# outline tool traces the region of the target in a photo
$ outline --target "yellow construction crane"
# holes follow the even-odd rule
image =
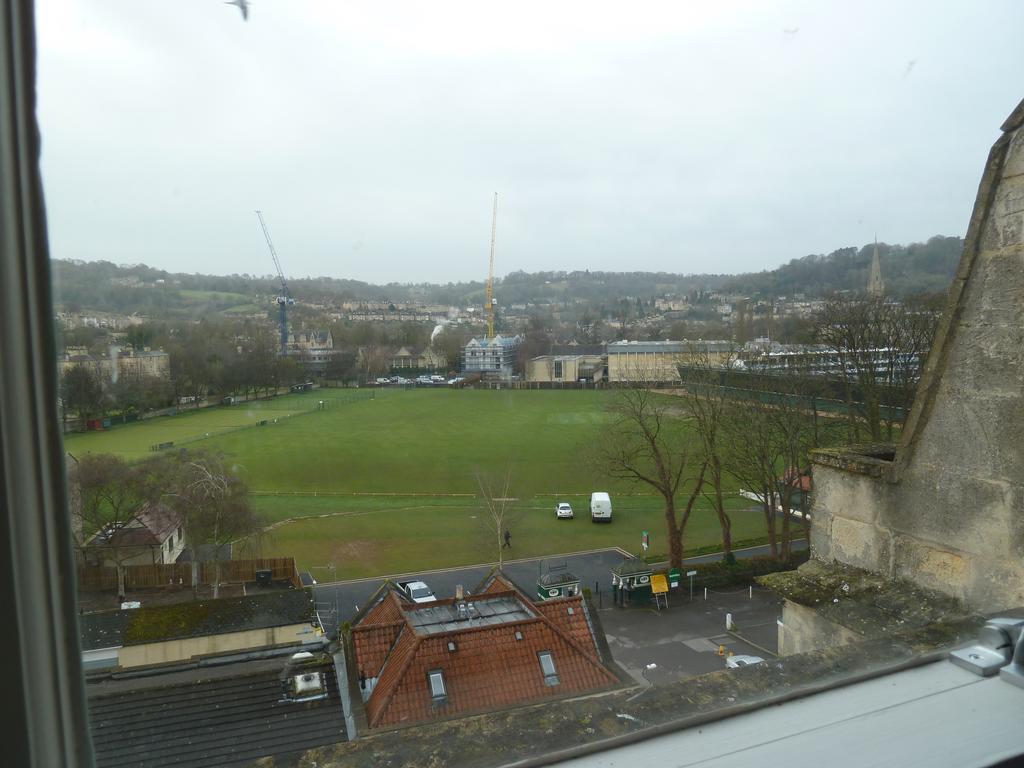
[[[497,192],[495,192],[494,197],[492,219],[492,229],[490,249],[489,272],[486,286],[487,334],[488,341],[494,338],[494,308],[496,301],[493,294],[493,281],[496,226],[497,202]]]

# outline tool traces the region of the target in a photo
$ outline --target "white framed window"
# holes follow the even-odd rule
[[[552,652],[544,650],[538,653],[539,661],[545,684],[549,686],[554,686],[559,684],[560,682],[554,662]]]
[[[442,670],[432,670],[428,672],[428,683],[432,700],[434,704],[444,704],[447,700],[447,689],[444,675]]]

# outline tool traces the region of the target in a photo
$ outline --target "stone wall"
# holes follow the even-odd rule
[[[971,609],[988,612],[1024,605],[1024,129],[1024,101],[1003,125],[1003,134],[990,153],[966,237],[965,248],[903,438],[893,456],[875,446],[862,450],[817,452],[813,458],[815,482],[813,557],[826,562],[835,561],[869,569],[956,597]]]

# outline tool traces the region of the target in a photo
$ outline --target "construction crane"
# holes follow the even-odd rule
[[[496,302],[493,292],[494,257],[495,249],[497,204],[498,193],[495,191],[494,197],[492,219],[492,227],[488,278],[486,286],[487,336],[488,341],[494,338],[494,309]]]
[[[284,356],[287,352],[288,332],[287,307],[296,303],[291,296],[276,252],[262,214],[260,210],[255,210],[257,215],[276,269],[281,286],[281,292],[275,299],[279,309],[280,354]]]

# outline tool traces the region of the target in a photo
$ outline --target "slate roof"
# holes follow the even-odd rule
[[[181,525],[181,517],[163,505],[154,505],[146,504],[137,513],[136,518],[142,526],[149,531],[157,542],[161,543],[170,536],[173,531]]]
[[[176,529],[181,523],[180,517],[163,505],[153,505],[145,504],[134,517],[115,531],[108,533],[100,532],[90,543],[101,546],[115,544],[122,547],[137,546],[160,546]]]
[[[282,685],[279,677],[285,663],[285,658],[242,662],[224,666],[127,680],[107,680],[86,685],[94,751],[98,768],[183,765],[222,766],[251,765],[257,758],[309,749],[346,740],[345,724],[334,666],[328,662],[315,668],[324,673],[328,697],[317,701],[297,702],[283,700]]]
[[[421,605],[403,604],[394,592],[387,594],[357,622],[352,632],[358,673],[378,679],[365,707],[370,728],[385,727],[504,707],[600,689],[617,683],[617,677],[602,664],[582,597],[576,596],[534,606],[515,586],[499,575],[488,578],[466,602],[477,605],[476,618],[459,622],[444,617],[456,611],[454,599]],[[431,699],[427,673],[437,670],[443,672],[448,696],[440,704]],[[543,651],[551,652],[559,682],[550,686],[545,680],[538,654]],[[396,610],[401,613],[401,622],[389,621]]]
[[[86,613],[79,616],[79,630],[82,650],[87,651],[120,646],[122,645],[123,632],[133,612],[132,610],[117,610]]]

